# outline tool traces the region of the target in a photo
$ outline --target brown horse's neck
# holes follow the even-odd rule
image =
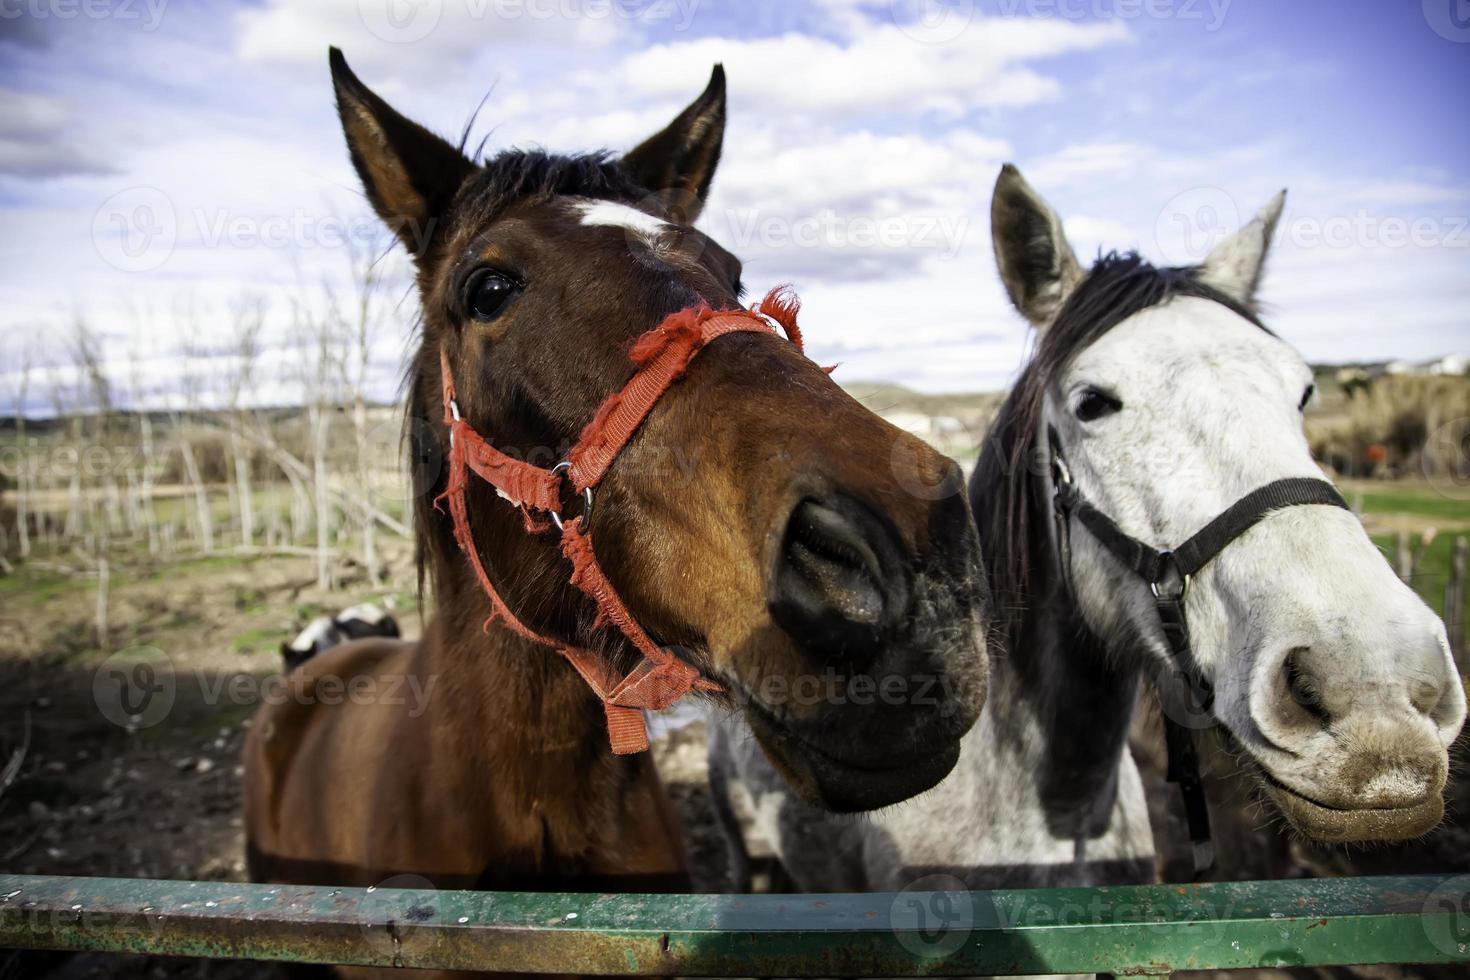
[[[479,887],[521,888],[561,887],[573,890],[630,875],[645,890],[687,889],[677,818],[669,807],[648,754],[617,756],[611,752],[603,707],[570,664],[554,652],[496,625],[483,629],[489,606],[472,583],[460,584],[464,592],[443,594],[419,650],[420,669],[439,679],[430,737],[441,782],[458,815],[448,817],[465,837],[468,851],[481,853]]]
[[[571,666],[554,651],[525,639],[496,624],[485,627],[488,605],[473,583],[467,583],[439,599],[425,650],[454,710],[454,717],[477,721],[471,740],[486,760],[502,766],[506,759],[525,758],[531,766],[536,756],[574,754],[591,760],[605,754],[607,738],[601,704]]]

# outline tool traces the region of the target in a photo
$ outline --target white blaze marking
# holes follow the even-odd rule
[[[582,214],[582,225],[596,225],[621,227],[645,237],[651,247],[660,236],[672,228],[668,222],[626,204],[609,201],[590,201],[578,203],[572,206]]]

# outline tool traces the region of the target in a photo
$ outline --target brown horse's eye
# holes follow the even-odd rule
[[[487,270],[471,277],[466,289],[466,308],[474,319],[484,322],[492,321],[502,312],[509,302],[520,291],[520,283],[501,273]]]
[[[1122,404],[1120,400],[1113,396],[1094,388],[1089,388],[1083,394],[1076,407],[1075,412],[1078,419],[1084,422],[1089,422],[1101,417],[1121,410]]]

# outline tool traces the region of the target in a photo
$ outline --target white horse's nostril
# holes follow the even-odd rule
[[[1290,651],[1283,662],[1283,675],[1287,689],[1292,701],[1310,716],[1325,725],[1330,721],[1330,715],[1325,703],[1324,693],[1319,683],[1305,663],[1310,647],[1297,647]]]

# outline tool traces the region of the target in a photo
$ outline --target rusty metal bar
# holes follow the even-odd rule
[[[1120,975],[1162,974],[1177,970],[1391,963],[1470,963],[1470,876],[1428,876],[1100,888],[814,895],[589,895],[311,887],[229,883],[0,875],[0,946],[318,963],[575,974],[719,976],[920,976],[1111,972]]]

